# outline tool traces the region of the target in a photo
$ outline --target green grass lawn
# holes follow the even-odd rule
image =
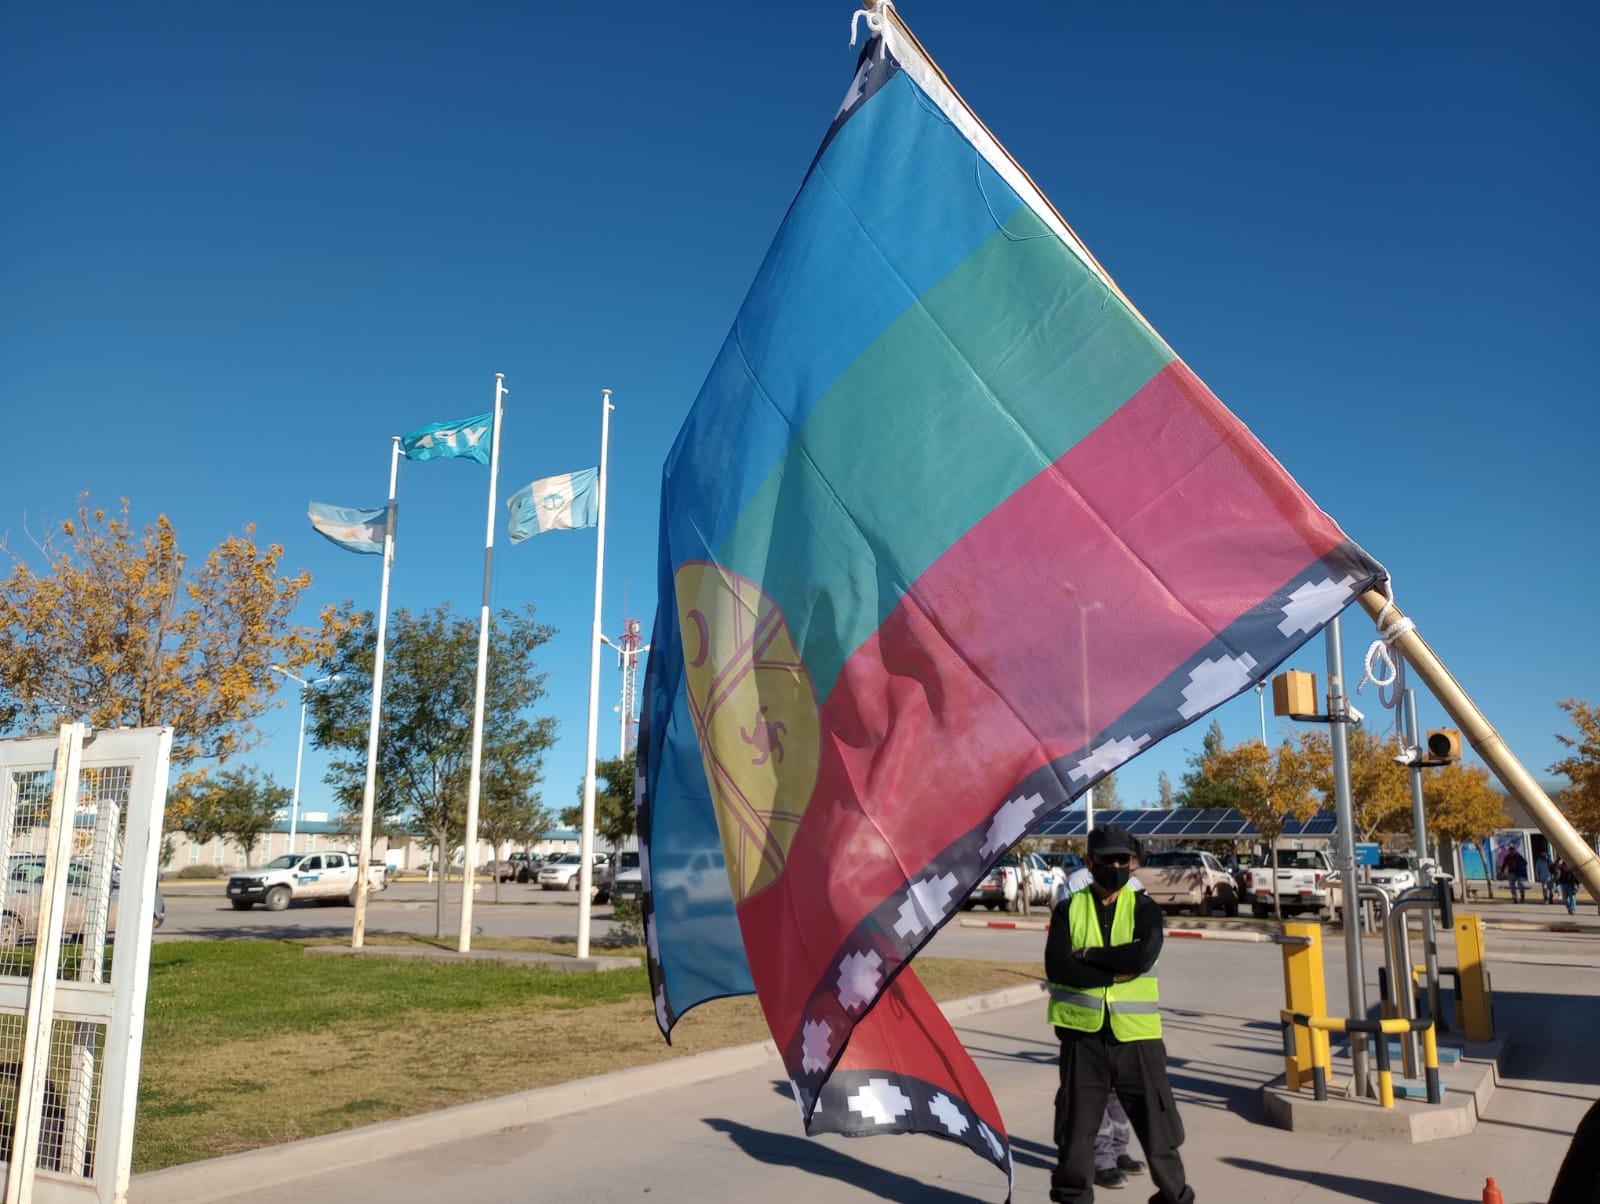
[[[635,968],[591,974],[481,962],[440,963],[403,959],[306,956],[303,942],[235,940],[160,943],[153,948],[133,1169],[156,1169],[768,1037],[758,1006],[752,998],[719,1000],[695,1009],[679,1023],[669,1048],[656,1028],[643,961]],[[1041,965],[919,958],[916,970],[936,998],[946,1000],[1037,980]],[[477,946],[570,953],[570,947],[536,940],[484,939]],[[385,943],[414,943],[405,938],[377,938]]]

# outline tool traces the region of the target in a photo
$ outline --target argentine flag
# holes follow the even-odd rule
[[[309,505],[308,513],[313,527],[327,539],[348,551],[366,554],[383,554],[386,529],[386,507],[370,509],[340,507],[312,501]]]
[[[544,531],[593,527],[597,520],[597,491],[598,469],[593,468],[536,480],[508,497],[510,543],[515,544]]]

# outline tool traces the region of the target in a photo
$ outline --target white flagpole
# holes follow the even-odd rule
[[[389,587],[395,543],[396,489],[401,440],[397,435],[392,442],[390,480],[387,506],[382,579],[377,621],[366,773],[363,792],[361,828],[357,855],[359,863],[351,946],[355,949],[361,949],[364,943],[370,852],[373,834],[376,770],[384,664]]]
[[[602,434],[598,480],[598,489],[596,563],[585,769],[580,840],[580,863],[579,918],[576,955],[580,958],[589,957],[596,782],[595,763],[597,748],[600,649],[602,641],[601,619],[608,469],[607,464],[610,413],[613,408],[610,389],[602,391]]]
[[[492,559],[496,516],[496,488],[501,436],[502,398],[507,391],[503,383],[503,374],[497,372],[492,436],[482,604],[481,605],[469,790],[466,817],[462,896],[458,951],[465,953],[471,950],[473,897],[478,837],[478,821],[481,785],[482,735],[485,702],[490,623]]]

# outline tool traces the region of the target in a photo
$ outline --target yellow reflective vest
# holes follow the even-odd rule
[[[1053,1026],[1091,1032],[1101,1031],[1109,1008],[1111,1033],[1122,1042],[1157,1039],[1162,1036],[1157,979],[1152,966],[1151,972],[1102,988],[1081,988],[1051,984],[1048,1018]],[[1068,914],[1073,949],[1105,947],[1092,889],[1086,888],[1070,896]],[[1134,937],[1135,890],[1125,887],[1118,896],[1112,924],[1111,945],[1131,944]]]

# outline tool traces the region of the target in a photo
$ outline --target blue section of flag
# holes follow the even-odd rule
[[[314,528],[327,539],[348,551],[366,554],[382,554],[384,550],[386,523],[386,506],[368,509],[341,507],[312,501],[309,505],[308,514]]]
[[[510,515],[508,527],[510,542],[515,544],[544,531],[595,527],[598,514],[598,470],[592,468],[537,480],[512,494],[506,502]]]
[[[889,58],[863,65],[892,75],[870,86],[871,97],[834,130],[786,217],[665,465],[656,634],[646,695],[650,799],[657,842],[682,842],[670,860],[685,875],[665,878],[655,916],[661,979],[672,1019],[704,1000],[753,990],[730,892],[715,900],[687,871],[694,858],[720,849],[714,812],[687,700],[675,606],[674,565],[717,547],[743,506],[789,449],[793,433],[841,374],[927,290],[963,262],[1023,204],[1017,195],[948,121],[930,120],[926,99]],[[955,194],[941,184],[953,174],[970,177],[971,188]],[[899,147],[893,171],[884,171],[885,145]],[[840,278],[853,281],[849,291],[837,288]]]
[[[408,459],[422,461],[438,458],[465,458],[485,465],[489,465],[493,439],[493,413],[485,413],[476,416],[451,422],[434,423],[414,430],[402,437],[401,444],[402,452]]]
[[[668,1035],[679,1016],[697,1004],[719,997],[752,993],[754,988],[729,882],[714,808],[706,781],[686,692],[673,698],[658,686],[661,679],[681,679],[681,645],[668,609],[663,607],[656,620],[647,667],[636,772],[636,797],[640,846],[647,851],[646,897],[648,944],[658,1023]],[[672,789],[654,796],[649,783],[673,782]]]
[[[677,499],[695,502],[675,510],[674,547],[717,547],[754,491],[788,452],[794,433],[833,384],[921,295],[971,256],[1023,203],[950,123],[929,117],[926,100],[906,75],[899,71],[843,125],[813,167],[766,257],[666,463]],[[944,183],[954,176],[970,179],[970,188],[952,193]],[[896,148],[893,170],[885,170],[884,147]],[[680,463],[679,448],[696,449]],[[711,469],[704,480],[690,474]]]

